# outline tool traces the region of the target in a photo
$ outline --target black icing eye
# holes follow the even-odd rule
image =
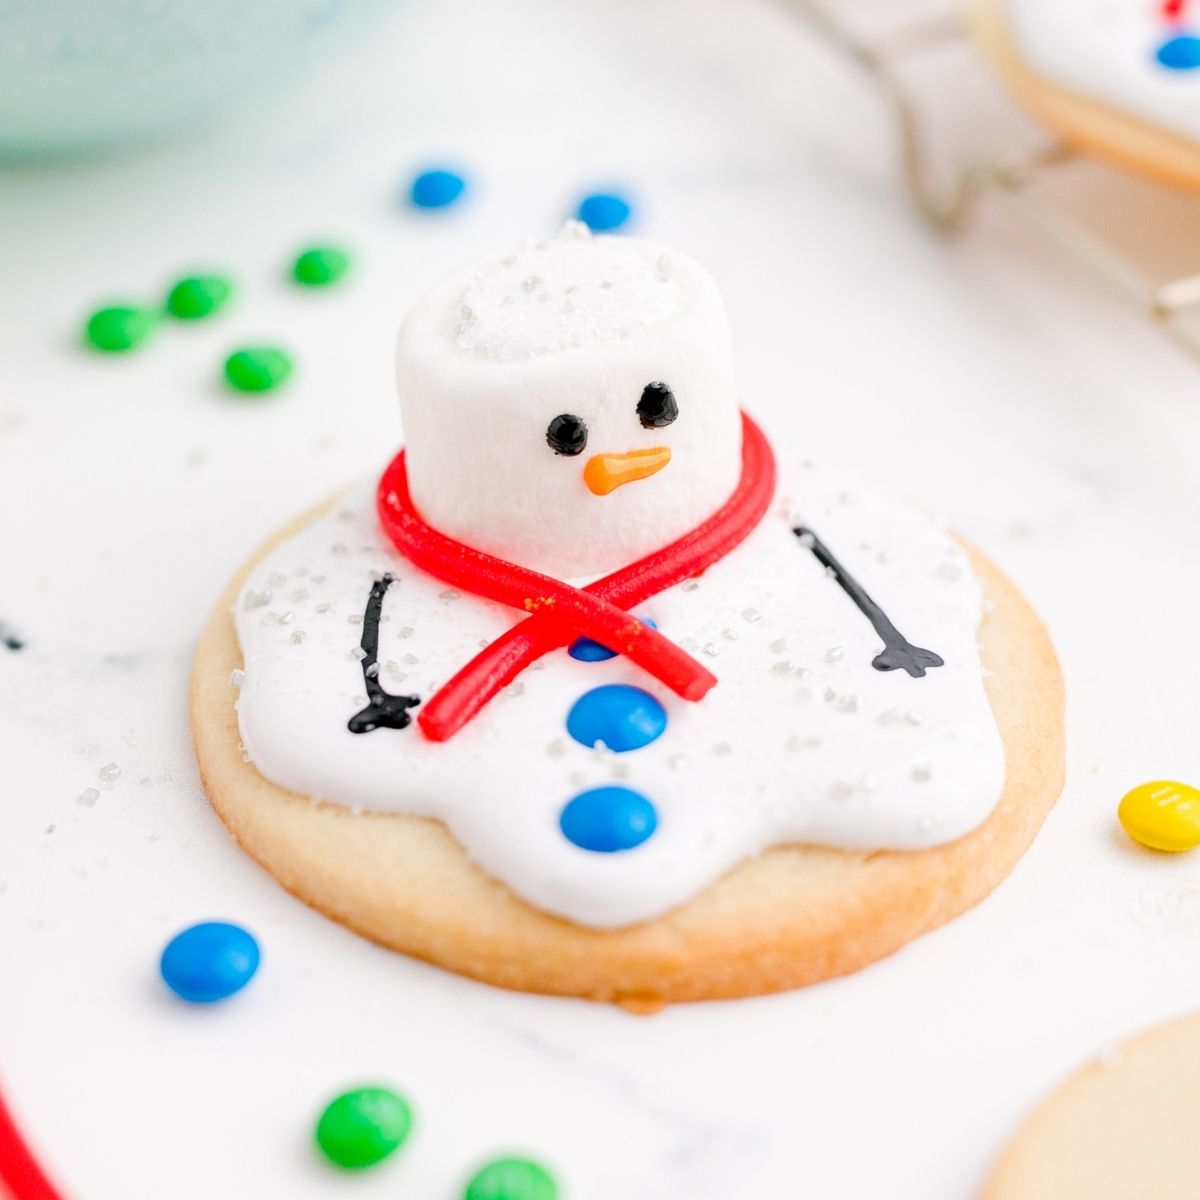
[[[642,425],[648,429],[665,427],[674,422],[679,414],[678,404],[669,386],[663,382],[655,381],[646,385],[637,406],[638,415]]]
[[[574,456],[580,454],[586,446],[588,434],[587,427],[582,419],[571,414],[560,414],[553,419],[547,428],[546,441],[556,454]]]

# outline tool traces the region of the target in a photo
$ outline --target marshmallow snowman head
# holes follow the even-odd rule
[[[691,259],[649,241],[595,236],[573,222],[552,240],[532,243],[428,294],[410,313],[400,331],[397,368],[410,491],[417,510],[438,531],[474,547],[557,578],[574,578],[612,571],[673,541],[712,514],[731,495],[740,474],[741,438],[728,325],[713,279]]]

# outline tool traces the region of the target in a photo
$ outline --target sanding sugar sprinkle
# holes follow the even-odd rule
[[[623,339],[664,324],[675,315],[681,302],[680,288],[657,272],[655,258],[636,242],[598,242],[580,222],[569,222],[558,236],[545,242],[529,241],[516,253],[482,268],[469,283],[459,307],[473,314],[453,331],[458,347],[501,361],[527,359],[575,348]]]
[[[110,762],[99,769],[99,777],[103,783],[113,783],[120,777],[121,769],[119,765],[114,762]]]
[[[85,807],[91,807],[95,805],[100,798],[100,794],[99,790],[93,787],[88,787],[82,791],[77,800],[78,805]]]
[[[1200,937],[1200,884],[1187,878],[1176,877],[1143,889],[1136,897],[1132,906],[1132,915],[1136,921],[1151,928],[1192,937]]]

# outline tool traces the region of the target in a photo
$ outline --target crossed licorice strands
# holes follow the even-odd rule
[[[439,534],[420,519],[409,497],[403,450],[383,473],[377,495],[380,518],[392,541],[414,564],[447,583],[531,613],[488,646],[441,688],[423,710],[418,722],[429,740],[446,741],[472,718],[496,693],[540,657],[584,634],[627,657],[685,699],[700,700],[717,681],[713,674],[664,636],[631,616],[627,610],[673,585],[696,576],[739,544],[761,520],[774,493],[775,465],[769,443],[753,421],[743,413],[743,471],[735,492],[716,514],[670,545],[581,589],[489,555]],[[883,640],[884,648],[871,662],[878,671],[904,670],[915,679],[945,662],[938,654],[908,642],[881,608],[819,538],[805,526],[792,531],[830,573]],[[405,728],[411,721],[409,710],[421,703],[419,696],[390,694],[378,681],[378,640],[383,598],[394,577],[387,574],[372,584],[364,614],[361,662],[369,703],[349,720],[349,731],[363,734],[378,728]]]

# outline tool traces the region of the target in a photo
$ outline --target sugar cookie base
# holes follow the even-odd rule
[[[969,19],[975,39],[1020,103],[1069,146],[1153,181],[1186,190],[1200,190],[1200,146],[1186,138],[1052,84],[1025,63],[1006,26],[1003,0],[970,0]]]
[[[633,1010],[652,1011],[668,1003],[747,996],[799,987],[859,969],[977,904],[1007,875],[1031,841],[1061,790],[1064,772],[1063,685],[1056,657],[1044,627],[1011,583],[973,550],[972,562],[994,607],[979,629],[983,662],[992,672],[986,686],[1006,750],[1007,774],[1004,792],[993,814],[974,832],[948,845],[916,852],[850,852],[807,846],[777,847],[740,865],[689,902],[657,919],[620,930],[587,929],[534,908],[475,865],[445,827],[435,819],[369,812],[357,814],[279,788],[242,758],[230,671],[243,665],[230,609],[252,566],[312,518],[311,512],[277,534],[237,576],[221,599],[197,648],[190,691],[191,723],[201,777],[210,801],[238,843],[293,894],[323,913],[383,945],[500,987],[615,1002]]]
[[[1147,1032],[1082,1070],[1038,1107],[1004,1153],[984,1194],[984,1200],[1064,1200],[1078,1196],[1091,1200],[1194,1200],[1200,1193],[1200,1139],[1196,1135],[1197,1081],[1200,1077],[1200,1013]]]

